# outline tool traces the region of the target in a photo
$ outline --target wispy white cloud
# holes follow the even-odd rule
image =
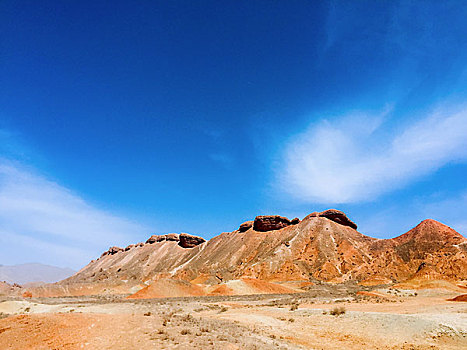
[[[79,196],[68,189],[48,179],[34,170],[12,161],[0,158],[0,232],[1,242],[0,249],[1,263],[13,263],[35,261],[78,268],[85,264],[110,245],[122,245],[133,241],[135,236],[139,236],[148,230],[142,226],[131,221],[100,209],[88,203]]]
[[[351,203],[371,200],[383,194],[402,187],[431,173],[451,162],[462,162],[467,160],[467,106],[456,108],[441,107],[427,116],[405,126],[402,130],[393,127],[391,132],[385,120],[386,113],[375,115],[360,113],[318,122],[303,133],[293,138],[285,148],[283,167],[278,172],[278,177],[283,189],[300,200],[319,203]]]

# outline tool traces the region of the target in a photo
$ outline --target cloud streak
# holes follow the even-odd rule
[[[431,173],[452,162],[464,162],[467,158],[467,106],[454,109],[441,107],[427,116],[404,126],[402,130],[395,128],[389,131],[386,113],[375,115],[362,113],[349,115],[332,120],[322,120],[291,140],[285,148],[284,159],[285,168],[278,173],[278,179],[283,189],[297,198],[306,202],[325,203],[350,203],[370,201],[384,194],[403,187]]]
[[[129,220],[112,214],[98,208],[88,203],[79,196],[68,189],[52,181],[23,165],[0,158],[0,234],[2,263],[16,263],[30,261],[38,261],[51,264],[76,268],[81,267],[99,254],[101,250],[110,245],[126,244],[132,241],[132,236],[140,235],[146,231],[144,227]]]

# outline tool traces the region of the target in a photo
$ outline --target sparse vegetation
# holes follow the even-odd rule
[[[145,334],[141,343],[150,345],[142,348],[182,348],[210,350],[226,348],[255,349],[273,350],[290,348],[291,340],[288,332],[301,332],[305,329],[315,332],[321,336],[329,336],[330,332],[339,332],[353,326],[353,318],[343,316],[346,312],[347,304],[339,303],[339,300],[350,302],[343,286],[323,285],[321,287],[313,286],[314,292],[319,289],[319,304],[325,303],[326,311],[310,305],[313,298],[309,295],[285,295],[229,296],[202,298],[188,298],[172,300],[144,300],[118,304],[127,311],[131,310],[133,319],[126,327],[134,327],[136,321],[149,312],[152,317],[146,317],[144,323],[152,328],[141,327]],[[354,295],[355,301],[373,303],[377,306],[377,298]],[[65,310],[75,307],[81,307],[75,311],[83,311],[84,317],[89,317],[88,311],[82,309],[85,305],[68,304]],[[98,303],[110,304],[117,300],[100,297]],[[271,316],[280,321],[276,326],[261,321],[269,322]],[[72,320],[77,319],[81,314],[71,315],[67,312],[62,314]],[[239,315],[249,315],[251,314],[260,316],[249,319],[245,317],[240,320]],[[412,296],[415,290],[401,290],[402,293]],[[25,313],[26,305],[22,305],[19,313]],[[321,313],[337,317],[320,317]],[[89,332],[100,332],[100,329],[96,330],[91,327]],[[356,304],[351,307],[356,311],[360,306]],[[331,319],[338,321],[335,328]],[[112,337],[112,331],[107,331],[107,336]],[[335,295],[330,295],[329,290],[335,291]],[[7,317],[7,314],[0,314],[0,318]],[[352,340],[345,338],[349,345]],[[31,317],[26,314],[19,317]],[[129,336],[133,336],[133,332],[128,332]],[[369,343],[363,345],[372,348]],[[31,304],[31,311],[36,308]],[[354,335],[360,330],[355,329]],[[389,332],[385,327],[383,332]],[[282,310],[276,307],[285,307]],[[221,314],[227,311],[236,311]],[[365,305],[365,309],[371,306]],[[363,313],[360,317],[366,317]],[[316,344],[318,348],[322,344]],[[105,322],[97,325],[102,326]]]
[[[331,310],[330,310],[329,314],[335,316],[339,316],[345,314],[346,310],[344,307],[336,307]]]
[[[187,314],[183,316],[181,320],[184,322],[191,322],[193,321],[193,317],[189,314]]]

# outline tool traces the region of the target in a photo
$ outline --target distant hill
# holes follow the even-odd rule
[[[37,263],[25,263],[27,264],[11,265],[0,265],[0,281],[5,281],[10,284],[16,283],[22,285],[27,283],[38,282],[53,283],[69,277],[75,273],[74,270],[67,268],[62,268],[54,266]]]

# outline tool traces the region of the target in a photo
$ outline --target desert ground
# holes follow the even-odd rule
[[[322,284],[313,286],[308,293],[291,294],[171,298],[134,300],[114,296],[55,298],[21,298],[5,297],[0,300],[0,349],[363,349],[467,349],[467,302],[447,301],[460,294],[458,290],[436,289],[415,290],[386,286],[360,288],[354,285],[340,285]]]

